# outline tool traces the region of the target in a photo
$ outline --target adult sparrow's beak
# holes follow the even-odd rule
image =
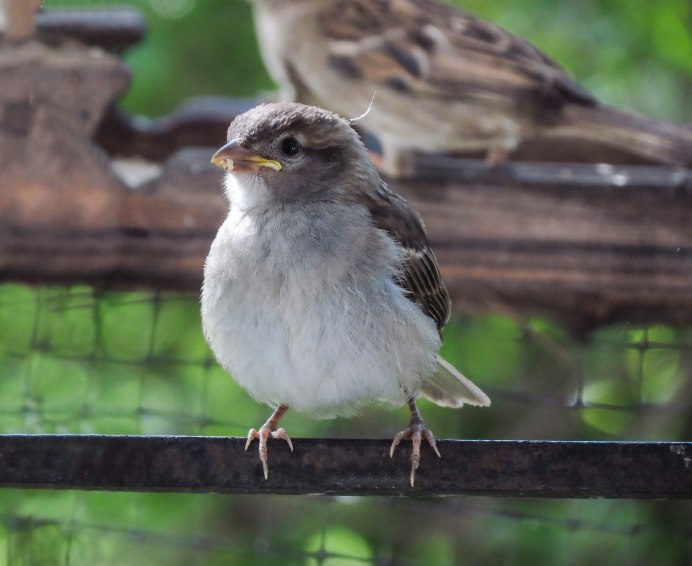
[[[258,172],[262,166],[278,171],[282,169],[281,165],[278,161],[267,159],[253,151],[243,139],[233,139],[221,148],[212,156],[211,161],[218,167],[228,172]]]

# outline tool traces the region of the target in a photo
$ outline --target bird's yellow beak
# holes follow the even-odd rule
[[[246,142],[240,139],[233,139],[221,148],[212,156],[211,161],[218,167],[228,172],[258,172],[261,167],[267,167],[276,171],[280,171],[282,167],[278,161],[267,159],[248,148]]]

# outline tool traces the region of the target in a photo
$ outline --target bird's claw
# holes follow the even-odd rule
[[[263,425],[258,431],[253,428],[248,433],[245,449],[246,452],[255,439],[259,440],[259,457],[262,464],[265,480],[268,480],[268,458],[267,441],[269,438],[285,440],[288,444],[291,451],[293,451],[293,447],[291,439],[283,428],[275,430]]]
[[[410,482],[412,487],[414,487],[416,470],[418,469],[420,462],[420,450],[422,439],[425,439],[432,448],[438,457],[442,457],[437,447],[433,433],[422,423],[411,423],[408,428],[400,432],[395,435],[390,450],[390,457],[393,457],[396,447],[400,444],[402,440],[410,438],[413,444],[411,459],[412,466],[411,467]]]

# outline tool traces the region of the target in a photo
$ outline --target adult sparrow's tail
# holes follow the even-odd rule
[[[544,130],[545,136],[598,143],[609,146],[626,154],[638,157],[654,163],[676,166],[692,166],[692,128],[668,123],[630,112],[605,106],[569,105],[564,108],[564,113],[560,124]]]

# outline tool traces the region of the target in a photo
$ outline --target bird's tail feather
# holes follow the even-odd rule
[[[441,406],[456,408],[466,404],[478,406],[489,406],[491,402],[489,397],[477,386],[453,367],[453,366],[438,355],[436,372],[423,383],[420,394],[424,397]]]
[[[584,140],[603,144],[654,163],[675,166],[692,166],[692,127],[672,124],[627,111],[605,106],[583,106],[573,105],[565,109],[566,122],[548,130],[547,134],[551,136]]]

